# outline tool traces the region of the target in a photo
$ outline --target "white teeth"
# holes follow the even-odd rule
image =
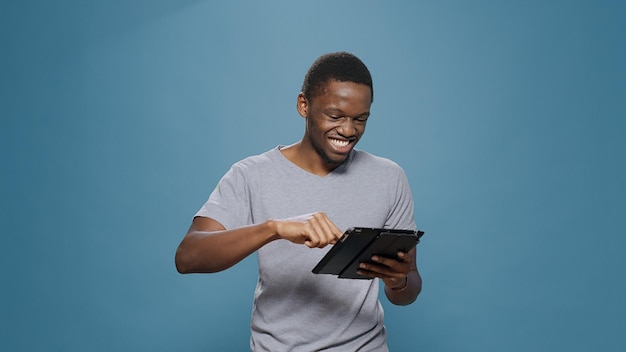
[[[334,139],[330,139],[331,143],[339,147],[344,147],[348,145],[349,143],[349,141],[345,141]]]

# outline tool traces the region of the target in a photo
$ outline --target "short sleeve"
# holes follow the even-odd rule
[[[414,218],[414,206],[412,194],[408,180],[403,170],[398,166],[399,171],[394,188],[392,191],[393,195],[392,196],[393,202],[391,206],[391,211],[387,219],[385,226],[387,228],[392,228],[414,230],[416,229],[416,224]]]
[[[205,203],[195,216],[199,216],[211,218],[217,221],[227,229],[230,229],[251,224],[250,187],[248,180],[251,178],[246,176],[244,167],[239,164],[235,164],[230,169],[222,178]]]

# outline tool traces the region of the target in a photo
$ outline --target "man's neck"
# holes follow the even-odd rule
[[[332,165],[325,161],[312,147],[308,147],[303,141],[299,142],[283,148],[280,150],[283,155],[284,156],[295,165],[308,172],[322,177],[326,176],[340,165]]]

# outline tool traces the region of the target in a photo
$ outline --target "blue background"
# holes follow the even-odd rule
[[[391,350],[397,351],[626,351],[626,263],[623,219],[626,212],[626,4],[620,1],[321,1],[224,2],[192,0],[90,1],[4,1],[0,6],[0,92],[2,181],[0,350],[9,351],[246,351],[251,303],[256,277],[256,258],[252,256],[224,273],[182,276],[175,272],[173,255],[193,216],[230,164],[244,157],[301,139],[304,121],[296,114],[295,102],[305,71],[319,54],[346,49],[361,57],[374,75],[375,96],[370,123],[359,148],[393,159],[405,168],[415,195],[417,225],[426,231],[418,256],[425,287],[417,303],[405,308],[385,305]]]

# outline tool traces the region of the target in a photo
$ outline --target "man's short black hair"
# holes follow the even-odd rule
[[[310,99],[322,93],[325,85],[329,80],[335,80],[343,82],[350,82],[364,84],[370,87],[373,102],[373,85],[371,75],[367,67],[359,58],[352,54],[347,52],[336,52],[323,55],[316,60],[309,69],[305,76],[302,88],[302,92],[305,98]]]

